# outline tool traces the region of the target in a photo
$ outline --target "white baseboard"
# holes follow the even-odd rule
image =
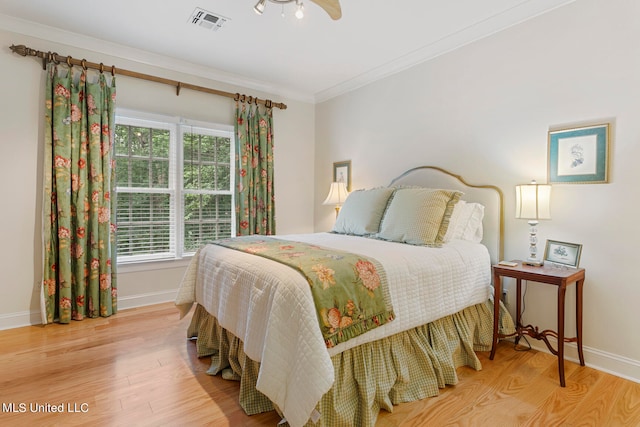
[[[118,309],[121,310],[139,307],[156,304],[175,301],[177,294],[177,289],[175,290],[152,293],[149,293],[118,298]]]
[[[640,361],[635,360],[589,347],[583,345],[583,353],[585,361],[585,365],[594,369],[608,373],[640,384]],[[565,360],[577,363],[579,363],[579,358],[576,343],[567,343],[564,348],[565,354]],[[549,350],[543,342],[535,339],[527,339],[532,348],[538,351],[551,354]],[[556,348],[557,343],[552,337],[548,337],[551,344]],[[522,339],[519,344],[524,344]]]
[[[166,291],[121,297],[118,300],[118,309],[122,310],[150,305],[174,301],[178,290]],[[42,322],[40,311],[25,311],[0,315],[0,330],[10,329],[27,326],[40,325]]]
[[[21,327],[42,324],[39,311],[32,312],[28,311],[21,312],[11,313],[0,315],[0,330],[11,329]]]

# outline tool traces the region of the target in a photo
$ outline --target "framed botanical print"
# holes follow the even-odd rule
[[[596,125],[549,131],[548,144],[548,182],[553,184],[570,183],[608,183],[609,145],[609,123]]]

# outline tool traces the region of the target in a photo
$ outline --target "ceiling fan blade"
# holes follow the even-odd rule
[[[341,18],[342,15],[339,0],[310,0],[314,3],[318,5],[326,11],[333,20],[337,20]]]

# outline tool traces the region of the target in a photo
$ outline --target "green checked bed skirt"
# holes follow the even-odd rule
[[[307,425],[327,427],[351,425],[364,426],[374,426],[380,409],[392,411],[392,405],[438,395],[439,389],[458,382],[456,368],[465,365],[480,371],[481,364],[474,351],[487,351],[491,349],[493,317],[493,301],[488,301],[465,309],[452,315],[399,334],[345,351],[332,357],[336,378],[333,386],[323,397],[316,407],[321,416],[317,423]],[[188,337],[197,337],[197,353],[199,357],[211,356],[212,362],[208,374],[215,375],[221,373],[223,378],[240,381],[240,404],[247,414],[251,415],[276,409],[270,400],[255,389],[260,364],[250,359],[244,354],[242,342],[220,326],[215,318],[198,304],[188,330]],[[514,323],[505,308],[501,305],[501,333],[514,333]]]

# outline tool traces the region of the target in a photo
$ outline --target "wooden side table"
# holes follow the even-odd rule
[[[552,354],[558,356],[558,370],[561,387],[565,387],[564,362],[564,342],[576,342],[581,366],[585,366],[582,345],[582,326],[583,288],[585,277],[585,268],[560,268],[547,266],[543,267],[523,265],[521,261],[515,261],[518,265],[511,267],[497,264],[493,265],[494,287],[494,314],[493,339],[490,360],[494,358],[499,339],[516,335],[516,344],[524,334],[539,340],[543,340]],[[521,288],[522,280],[529,281],[557,286],[557,331],[547,330],[539,331],[537,326],[528,325],[523,326],[521,322]],[[499,305],[502,293],[501,277],[510,277],[516,279],[517,302],[516,307],[516,333],[509,335],[499,334]],[[565,297],[567,285],[576,282],[576,337],[570,338],[565,337]],[[550,336],[557,338],[557,349],[553,348],[547,337]]]

